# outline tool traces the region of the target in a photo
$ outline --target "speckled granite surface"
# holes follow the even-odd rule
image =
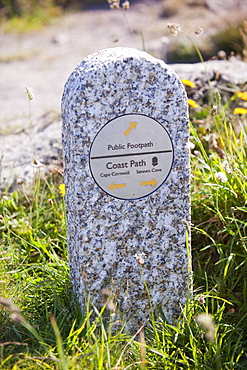
[[[88,56],[74,70],[66,83],[62,100],[63,127],[62,131],[64,162],[64,179],[66,186],[66,199],[68,246],[72,287],[78,295],[81,306],[84,301],[84,292],[89,293],[97,306],[101,304],[100,292],[102,288],[108,288],[113,291],[118,303],[118,307],[128,321],[131,317],[130,328],[146,323],[150,310],[148,298],[143,282],[143,277],[148,287],[154,310],[161,306],[168,320],[172,322],[179,314],[188,294],[188,262],[185,244],[186,227],[183,220],[190,221],[190,200],[189,191],[190,173],[189,162],[187,98],[183,87],[173,70],[162,61],[156,59],[144,52],[128,48],[115,48],[101,51]],[[128,114],[137,115],[137,125],[142,123],[142,114],[163,125],[172,143],[173,156],[170,160],[171,169],[166,177],[157,184],[143,183],[152,193],[134,200],[132,193],[127,200],[114,197],[117,187],[111,195],[102,189],[92,175],[90,167],[90,152],[99,132],[107,132],[109,140],[106,144],[109,151],[115,145],[121,145],[119,136],[116,141],[114,128],[111,135],[110,126],[105,126],[109,121]],[[138,134],[138,130],[127,131],[129,137],[122,143],[153,143],[155,135],[151,132],[154,126],[150,122],[150,132],[145,125],[144,130]],[[118,176],[114,184],[123,184],[128,177],[126,173]],[[159,163],[156,168],[163,168],[165,158],[156,153]],[[106,168],[106,162],[102,162],[102,172],[111,174],[111,169]],[[127,164],[127,148],[119,149]],[[134,182],[141,180],[137,171],[133,175]],[[123,133],[126,133],[127,122],[123,122]],[[116,158],[112,158],[110,163],[115,163]],[[137,149],[133,146],[132,155]],[[135,140],[130,139],[133,132]],[[152,150],[147,146],[145,152]],[[122,172],[128,172],[128,168]]]

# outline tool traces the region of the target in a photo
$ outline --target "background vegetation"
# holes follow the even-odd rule
[[[0,12],[1,16],[5,16],[7,18],[18,16],[24,16],[28,15],[33,14],[41,9],[53,9],[54,7],[58,7],[61,9],[71,8],[76,6],[82,8],[86,5],[95,3],[101,0],[81,0],[83,1],[77,0],[0,0]]]
[[[79,10],[84,9],[85,6],[98,3],[103,0],[0,0],[0,21],[5,25],[5,30],[14,30],[20,32],[31,31],[39,29],[63,14],[65,10]]]

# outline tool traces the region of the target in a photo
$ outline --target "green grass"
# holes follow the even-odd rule
[[[62,7],[54,5],[52,1],[42,1],[30,1],[19,5],[19,8],[13,1],[11,7],[10,5],[3,8],[0,17],[1,22],[3,31],[7,32],[11,31],[12,32],[22,33],[27,32],[34,31],[38,30],[54,21],[62,15],[63,11]],[[20,54],[18,59],[25,58],[25,54]],[[12,5],[13,8],[11,14],[7,14],[9,12]],[[6,11],[7,15],[5,13],[5,9],[9,9]],[[11,60],[11,56],[9,59]]]
[[[245,103],[233,94],[227,103],[221,104],[220,95],[211,96],[213,108],[201,100],[198,108],[190,108],[191,132],[191,160],[192,244],[194,279],[194,296],[187,303],[176,326],[168,325],[161,311],[159,322],[151,316],[149,326],[132,337],[125,333],[123,321],[117,324],[113,314],[105,306],[101,309],[92,305],[89,299],[85,296],[85,312],[80,313],[70,287],[66,243],[64,201],[57,187],[63,182],[62,176],[56,173],[46,178],[37,177],[31,189],[25,189],[23,184],[15,193],[3,192],[0,201],[0,296],[11,299],[14,304],[1,300],[4,309],[0,311],[0,369],[114,369],[245,369],[247,365],[247,175],[247,148],[245,115],[233,115],[234,108]],[[201,313],[209,314],[200,325]],[[189,88],[190,98],[194,88]]]

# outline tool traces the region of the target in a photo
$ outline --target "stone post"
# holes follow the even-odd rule
[[[102,289],[106,288],[111,291],[125,320],[130,320],[130,327],[134,328],[146,323],[150,313],[150,303],[144,281],[149,291],[152,308],[156,313],[160,306],[169,322],[174,322],[180,313],[188,295],[189,276],[188,271],[189,258],[186,251],[186,226],[190,221],[190,201],[189,134],[187,104],[187,98],[182,84],[173,70],[161,60],[156,59],[145,52],[130,48],[114,48],[100,51],[85,58],[74,70],[66,83],[62,99],[64,171],[64,180],[66,187],[67,228],[69,261],[72,287],[78,297],[80,305],[84,305],[85,293],[89,294],[94,303],[98,306],[102,303],[100,295]]]

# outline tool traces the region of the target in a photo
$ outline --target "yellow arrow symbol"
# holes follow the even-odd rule
[[[109,189],[113,191],[118,188],[122,188],[126,187],[126,184],[114,184],[114,182],[112,182],[108,187]]]
[[[129,125],[130,125],[129,128],[123,133],[126,137],[132,130],[132,129],[136,129],[137,122],[130,122]]]
[[[153,180],[148,181],[144,181],[140,182],[140,184],[141,186],[150,185],[153,187],[159,182],[157,181],[153,178],[151,179]]]

